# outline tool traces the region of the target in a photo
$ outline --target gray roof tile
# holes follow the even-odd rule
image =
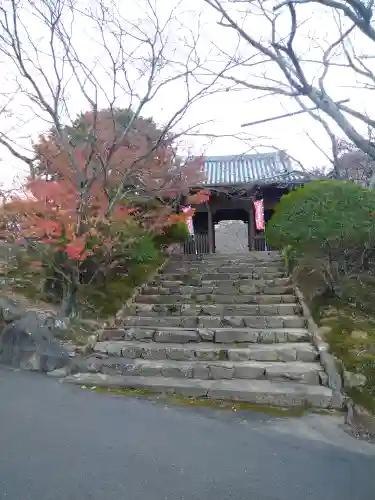
[[[289,182],[300,183],[307,179],[308,175],[301,171],[293,171],[291,168],[290,160],[281,153],[277,152],[257,154],[230,156],[210,156],[204,158],[204,171],[206,179],[203,184],[208,186],[223,185],[232,185],[259,182],[266,183]]]

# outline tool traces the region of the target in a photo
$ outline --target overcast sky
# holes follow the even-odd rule
[[[276,96],[260,98],[260,93],[247,89],[243,91],[220,93],[199,101],[177,126],[180,130],[198,123],[208,122],[194,131],[216,135],[220,138],[190,136],[183,139],[183,145],[198,154],[219,155],[239,154],[258,150],[265,146],[271,146],[286,150],[293,157],[297,159],[307,168],[329,163],[319,149],[329,152],[329,141],[322,127],[306,114],[242,129],[241,124],[274,116],[299,109],[298,105],[293,99]],[[197,48],[201,57],[212,69],[221,67],[225,60],[224,54],[232,54],[237,46],[237,39],[235,34],[217,24],[218,18],[202,0],[183,0],[178,2],[175,19],[170,25],[168,54],[183,61],[190,47],[184,46],[189,35],[197,33],[199,20],[200,39]],[[15,117],[0,116],[0,130],[11,135],[17,143],[27,147],[39,134],[47,129],[46,117],[30,105],[30,101],[19,92],[15,97],[11,107]],[[314,16],[308,7],[300,9],[302,25],[298,48],[305,58],[320,59],[322,52],[334,35],[334,18],[315,8]],[[109,56],[101,50],[97,31],[83,16],[75,16],[73,43],[88,68],[98,59],[97,76],[104,88],[111,88],[111,80],[106,71]],[[369,110],[369,97],[366,92],[354,89],[355,79],[349,72],[335,68],[330,72],[327,82],[331,95],[338,99],[350,98],[352,108]],[[180,83],[171,83],[145,108],[145,114],[152,116],[160,123],[167,121],[181,103],[184,96],[185,87]],[[48,32],[28,13],[25,0],[24,22],[30,37],[40,50],[40,60],[48,77],[53,81],[53,61],[48,55]],[[28,169],[0,146],[0,182],[9,185],[14,177],[25,175]],[[131,10],[128,2],[119,2],[122,15],[139,26],[152,29],[150,22],[146,23],[146,0],[133,0]],[[267,20],[255,12],[243,25],[262,41],[268,39],[270,26]],[[68,109],[71,117],[89,108],[76,83],[70,83]],[[14,91],[16,71],[5,58],[0,56],[0,89]],[[154,0],[160,20],[166,19],[178,0]],[[322,68],[314,64],[307,67],[308,74],[318,78]],[[141,94],[145,83],[136,77],[136,63],[132,74]],[[248,68],[238,68],[234,74],[243,79],[247,78]],[[127,95],[119,96],[118,105],[124,107],[130,103]],[[251,49],[242,43],[238,53],[244,56],[251,53]],[[286,17],[279,22],[280,30],[287,32],[289,25]],[[41,89],[47,90],[41,76],[34,73]],[[266,75],[278,77],[278,73],[269,68]],[[109,37],[108,42],[116,50],[116,41]],[[24,37],[25,47],[31,41]],[[245,140],[238,140],[239,133]],[[260,67],[259,74],[266,69]],[[363,42],[357,38],[359,46]],[[20,128],[20,118],[24,122]],[[311,138],[319,147],[314,146]],[[80,2],[84,7],[87,2]]]

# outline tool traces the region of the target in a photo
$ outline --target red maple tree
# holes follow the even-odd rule
[[[144,231],[157,235],[164,232],[167,227],[192,215],[195,211],[175,213],[182,199],[184,204],[206,202],[210,194],[202,189],[190,197],[190,187],[199,185],[202,179],[201,163],[199,159],[183,163],[178,159],[171,140],[161,135],[153,121],[140,118],[134,119],[131,127],[123,122],[124,117],[131,118],[131,113],[119,111],[115,113],[105,110],[97,113],[85,113],[73,125],[59,133],[53,132],[41,136],[34,148],[38,159],[38,174],[24,184],[24,196],[16,195],[3,205],[3,221],[13,220],[12,235],[16,226],[21,238],[31,238],[59,252],[65,252],[66,260],[72,262],[70,278],[75,288],[79,283],[79,266],[96,253],[107,254],[106,266],[111,266],[110,259],[117,253],[113,251],[126,237],[126,230],[136,225]],[[10,227],[6,221],[2,226],[9,235]]]

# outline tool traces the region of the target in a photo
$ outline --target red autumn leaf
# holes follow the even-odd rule
[[[62,235],[61,227],[60,223],[54,220],[50,220],[46,219],[48,220],[42,220],[38,222],[38,226],[39,230],[45,234],[45,235],[50,236],[58,237]]]
[[[137,210],[134,208],[127,207],[122,205],[121,205],[114,207],[113,213],[114,217],[119,218],[127,217],[128,216],[134,214]]]
[[[65,247],[65,251],[70,259],[75,260],[84,260],[83,255],[84,257],[85,247],[86,245],[84,236],[79,238],[77,238],[67,245]]]
[[[99,241],[104,252],[109,252],[121,242],[118,235],[110,232],[111,227],[121,223],[131,221],[154,234],[159,234],[176,221],[183,221],[194,214],[194,210],[184,214],[174,214],[172,199],[188,195],[189,187],[198,186],[203,179],[201,159],[184,162],[178,159],[171,140],[167,137],[160,141],[161,132],[153,121],[139,117],[135,119],[133,126],[125,135],[126,120],[132,115],[129,110],[112,110],[102,110],[96,113],[85,112],[66,133],[72,135],[74,141],[60,140],[59,136],[53,132],[41,136],[34,148],[38,161],[36,177],[25,184],[23,194],[14,197],[2,209],[1,224],[10,235],[5,222],[12,221],[12,232],[16,226],[17,236],[36,238],[58,250],[65,250],[70,259],[81,261],[99,247],[92,247],[93,241]],[[118,201],[109,198],[113,192],[121,192],[121,186],[142,186],[142,191],[134,195],[134,206],[125,205],[121,195]],[[207,200],[208,192],[200,191],[193,198],[197,204]],[[77,130],[77,137],[90,137],[89,140],[75,138],[72,131]],[[153,200],[150,206],[143,201]]]
[[[205,203],[210,200],[211,193],[206,190],[202,190],[197,193],[193,195],[189,196],[187,200],[189,204],[196,204],[196,205]]]

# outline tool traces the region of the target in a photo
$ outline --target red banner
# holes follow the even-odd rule
[[[188,217],[187,221],[186,221],[189,232],[190,235],[194,235],[194,228],[193,221],[192,217]],[[188,207],[183,207],[182,210],[183,212],[187,212],[191,211],[191,206],[186,206]]]
[[[254,201],[255,215],[255,221],[256,229],[259,230],[263,230],[265,229],[264,210],[263,200],[257,200],[259,201]]]

